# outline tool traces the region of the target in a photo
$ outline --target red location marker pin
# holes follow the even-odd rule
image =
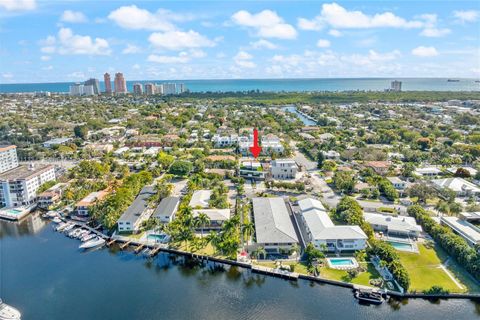
[[[262,149],[263,148],[258,145],[258,130],[255,128],[253,131],[253,146],[249,148],[254,158],[257,158],[261,152]]]

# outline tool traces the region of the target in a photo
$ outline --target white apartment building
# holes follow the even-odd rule
[[[10,170],[17,167],[18,165],[18,160],[16,150],[16,146],[14,145],[3,145],[5,146],[0,146],[0,173]]]
[[[309,198],[298,201],[301,217],[307,234],[306,242],[311,242],[317,249],[321,250],[325,249],[330,252],[361,250],[366,247],[367,236],[359,226],[355,226],[347,225],[343,226],[339,225],[334,225],[329,216],[326,210],[319,200]]]
[[[271,175],[273,179],[295,179],[298,169],[298,167],[295,161],[291,159],[277,159],[272,161],[271,160],[271,165],[270,169]]]
[[[5,207],[15,207],[29,205],[35,203],[38,189],[41,185],[48,181],[55,180],[55,173],[54,166],[48,165],[43,165],[35,167],[32,165],[29,166],[23,165],[0,174],[0,206]]]
[[[282,154],[284,151],[284,147],[281,143],[279,138],[273,134],[269,134],[261,138],[261,145],[262,149],[261,154],[266,155],[270,155],[274,153],[278,154]],[[242,155],[246,156],[250,155],[250,147],[253,146],[253,136],[251,135],[247,137],[238,137],[238,145],[239,151]]]
[[[223,136],[216,134],[212,137],[212,142],[213,142],[216,148],[220,148],[229,147],[237,144],[238,142],[238,136],[237,134],[233,134],[229,136]]]

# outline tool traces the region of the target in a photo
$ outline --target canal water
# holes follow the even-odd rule
[[[286,106],[288,107],[284,107],[284,110],[288,112],[296,114],[299,118],[304,124],[306,126],[314,126],[318,124],[314,121],[308,118],[299,112],[295,106]]]
[[[19,224],[0,222],[0,295],[4,300],[22,311],[24,320],[84,320],[100,319],[104,320],[165,319],[333,319],[341,320],[362,319],[480,319],[480,305],[468,300],[445,300],[437,302],[422,300],[393,301],[379,306],[367,306],[358,304],[350,290],[329,285],[321,285],[302,280],[293,282],[256,274],[240,268],[226,266],[223,270],[218,270],[212,265],[201,266],[183,262],[183,258],[162,253],[152,260],[147,260],[132,253],[107,248],[82,253],[78,249],[79,242],[56,232],[38,216],[33,216]]]

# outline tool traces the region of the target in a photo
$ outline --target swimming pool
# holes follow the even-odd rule
[[[355,258],[351,257],[347,257],[345,258],[327,258],[327,261],[330,268],[337,269],[351,269],[356,268],[358,267],[358,263]]]
[[[164,234],[150,234],[147,236],[147,240],[152,240],[152,241],[164,243],[168,241],[169,239],[168,235]]]
[[[400,251],[404,251],[413,252],[415,251],[413,245],[410,243],[388,240],[388,244],[389,243],[396,249]]]

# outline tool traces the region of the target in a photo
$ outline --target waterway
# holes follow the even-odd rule
[[[31,216],[19,224],[0,222],[0,295],[4,300],[22,311],[24,320],[87,320],[182,319],[349,319],[454,319],[459,320],[480,318],[480,305],[468,300],[445,300],[434,302],[419,299],[389,302],[379,306],[367,306],[358,304],[349,289],[328,285],[321,285],[302,280],[293,282],[256,274],[240,268],[225,266],[224,270],[216,271],[213,265],[197,266],[184,262],[183,258],[161,253],[151,261],[114,248],[83,252],[78,251],[79,242],[56,232],[38,216]]]
[[[314,121],[311,119],[302,114],[303,113],[298,112],[297,108],[294,106],[288,106],[283,109],[286,110],[288,112],[296,114],[299,118],[304,124],[306,126],[313,126],[317,125],[316,121]]]

